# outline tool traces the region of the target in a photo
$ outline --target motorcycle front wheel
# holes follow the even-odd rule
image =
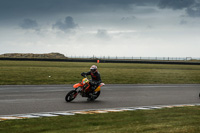
[[[68,93],[65,98],[66,102],[70,102],[75,99],[78,93],[77,91],[73,90],[72,90],[69,92]]]

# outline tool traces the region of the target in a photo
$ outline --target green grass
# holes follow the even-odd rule
[[[101,74],[102,80],[107,84],[180,84],[200,84],[200,65],[172,65],[150,64],[140,64],[106,63],[99,63],[101,64],[92,63],[59,62],[25,61],[0,61],[0,85],[49,84],[73,84],[80,81],[82,78],[80,75],[81,72],[89,71],[90,66],[94,64],[98,65],[98,68]],[[85,115],[65,116],[30,119],[16,120],[0,121],[0,133],[50,133],[77,132],[108,133],[132,133],[136,132],[149,133],[196,133],[200,131],[200,109],[199,105],[194,107],[190,107],[166,109],[145,111],[132,111],[116,113]]]
[[[107,84],[200,84],[200,65],[173,65],[151,64],[142,64],[108,63],[91,63],[69,62],[58,62],[36,61],[0,61],[0,85],[18,85],[41,84],[73,84],[80,81],[82,78],[80,75],[81,72],[87,72],[92,64],[96,64],[97,65],[103,81]]]
[[[195,106],[193,107],[181,107],[173,108],[169,109],[169,108],[154,110],[147,110],[129,111],[117,113],[100,114],[96,114],[90,115],[92,114],[70,116],[66,116],[52,117],[31,119],[17,120],[12,120],[4,121],[0,122],[0,132],[5,133],[78,133],[76,132],[85,133],[89,132],[96,133],[155,133],[198,133],[200,130],[200,106]]]

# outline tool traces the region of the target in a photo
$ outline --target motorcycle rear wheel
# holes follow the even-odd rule
[[[72,90],[69,92],[68,93],[65,98],[66,102],[70,102],[76,98],[78,92],[74,90]]]
[[[99,91],[95,93],[95,95],[94,99],[97,99],[99,97],[100,93],[100,91]]]
[[[96,92],[95,95],[94,93],[92,97],[90,96],[89,95],[87,101],[93,101],[99,97],[100,93],[100,91]]]

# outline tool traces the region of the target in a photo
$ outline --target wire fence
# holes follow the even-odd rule
[[[196,61],[194,60],[200,61],[200,57],[141,57],[137,57],[131,56],[133,57],[121,56],[94,56],[96,55],[90,56],[83,56],[85,55],[80,56],[66,55],[66,56],[62,54],[58,53],[41,54],[21,54],[15,53],[17,54],[12,53],[10,54],[6,54],[0,55],[0,58],[55,58],[59,59],[59,58],[63,59],[67,58],[76,59],[96,59],[113,60],[150,60],[167,61]]]
[[[85,59],[104,59],[119,60],[155,60],[168,61],[166,60],[171,61],[169,60],[174,61],[183,61],[196,60],[200,60],[200,57],[132,57],[134,56],[130,57],[127,57],[123,56],[125,57],[113,56],[68,56],[68,58]]]

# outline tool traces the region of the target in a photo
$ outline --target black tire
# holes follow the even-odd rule
[[[200,92],[199,94],[199,99],[200,97]]]
[[[76,98],[78,92],[74,90],[72,90],[69,92],[68,93],[65,98],[66,102],[70,102]]]
[[[99,91],[94,94],[92,95],[94,96],[90,96],[89,94],[87,101],[93,101],[99,97],[100,93],[100,91]]]
[[[95,93],[95,98],[93,99],[97,99],[99,96],[101,92],[99,91]]]

